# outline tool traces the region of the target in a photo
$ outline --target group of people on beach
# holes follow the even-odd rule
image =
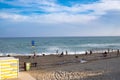
[[[106,51],[102,54],[104,55],[102,56],[107,57],[107,54],[111,52],[110,51],[108,48],[108,52]],[[117,55],[118,57],[120,53],[119,49],[118,48],[116,51]],[[112,51],[113,53],[113,50]]]
[[[60,56],[61,58],[64,54],[63,50],[60,54]],[[65,54],[68,55],[68,51],[66,49]],[[59,54],[59,52],[60,51],[56,50],[56,54]]]
[[[102,53],[103,55],[103,57],[107,57],[108,53],[110,53],[110,50],[109,48],[106,52],[106,50]],[[85,55],[90,54],[90,56],[93,52],[91,49],[88,53],[88,51],[85,52]],[[118,48],[115,52],[118,53],[115,55],[119,56],[120,54],[120,50]],[[112,52],[114,52],[113,49],[111,49]]]
[[[110,49],[109,48],[106,52],[106,50],[102,53],[103,55],[103,57],[107,57],[108,53],[110,53]],[[91,49],[88,53],[88,51],[85,52],[85,55],[89,55],[88,54],[92,55],[93,53],[93,51]],[[118,48],[116,51],[117,54],[115,55],[119,56],[120,54],[120,50]],[[61,57],[64,55],[64,51],[63,50],[60,54],[60,58]],[[68,55],[68,51],[66,49],[65,54]],[[56,50],[56,54],[59,54],[59,52],[60,51]],[[115,52],[113,50],[112,48],[112,52]]]
[[[93,53],[91,49],[89,52],[90,55]],[[85,54],[86,55],[89,53],[86,51]]]

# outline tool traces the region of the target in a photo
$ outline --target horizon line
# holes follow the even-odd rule
[[[105,35],[105,36],[19,36],[7,37],[0,37],[1,38],[41,38],[39,37],[43,38],[47,38],[48,37],[48,38],[57,37],[55,38],[60,37],[120,37],[120,36],[109,36]]]

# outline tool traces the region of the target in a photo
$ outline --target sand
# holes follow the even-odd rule
[[[120,78],[120,68],[119,70],[120,66],[120,57],[116,58],[115,58],[100,60],[94,61],[86,63],[80,64],[82,63],[78,63],[63,65],[51,68],[44,69],[31,71],[29,73],[33,76],[38,80],[119,80]]]
[[[98,53],[100,54],[84,55],[65,55],[61,57],[59,55],[55,55],[39,56],[34,57],[22,56],[18,56],[16,57],[20,59],[20,72],[23,72],[24,70],[24,62],[28,62],[32,63],[32,64],[30,71],[25,71],[28,73],[32,76],[37,80],[119,80],[120,78],[120,56],[117,56],[115,52],[107,54],[107,57],[103,57],[103,54]],[[81,60],[84,60],[88,62],[81,63]],[[36,68],[33,64],[34,63],[38,63],[37,64]],[[20,79],[15,79],[18,80]]]
[[[24,72],[19,72],[19,74],[18,79],[7,79],[8,80],[37,80],[29,74],[30,73]],[[6,80],[6,79],[5,79],[5,80]]]

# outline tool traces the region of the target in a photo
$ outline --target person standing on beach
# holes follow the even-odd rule
[[[109,54],[110,50],[108,47],[108,52]]]
[[[85,54],[86,55],[89,53],[86,51]]]
[[[118,48],[117,51],[117,56],[119,56],[119,52],[120,53]]]
[[[66,49],[66,55],[68,55],[68,51]]]
[[[58,50],[56,50],[56,54],[58,54]]]
[[[90,50],[90,56],[92,54],[92,50]]]
[[[34,52],[33,51],[34,56],[33,54],[33,58],[35,58],[36,57],[36,53]]]

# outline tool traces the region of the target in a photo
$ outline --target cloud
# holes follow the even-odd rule
[[[99,15],[103,15],[107,14],[108,11],[112,11],[115,10],[113,11],[117,10],[120,11],[120,4],[119,6],[120,2],[119,0],[104,0],[100,1],[100,2],[93,5],[91,7],[94,11],[93,15],[94,14]]]
[[[116,10],[120,11],[120,5],[119,7],[120,1],[118,0],[103,0],[89,4],[81,4],[77,3],[72,5],[72,6],[69,7],[64,5],[59,5],[61,4],[56,3],[56,0],[15,0],[11,1],[1,0],[2,3],[5,3],[10,5],[19,6],[23,7],[22,10],[18,8],[14,8],[14,10],[12,7],[12,10],[6,9],[2,9],[0,13],[0,18],[8,20],[21,21],[26,21],[43,22],[47,22],[45,23],[54,22],[65,22],[72,23],[70,22],[77,23],[77,22],[79,23],[83,23],[94,20],[99,19],[99,17],[100,17],[108,13],[108,11],[115,10]],[[22,14],[20,13],[24,11],[25,11],[31,14],[27,15],[29,14]],[[40,12],[35,14],[34,10],[38,11],[42,11]],[[42,12],[43,12],[43,14],[39,14]],[[14,12],[17,11],[17,13]]]
[[[4,13],[0,13],[0,18],[3,19],[14,21],[23,21],[28,19],[28,17],[26,16],[24,16],[16,14],[12,14]]]
[[[68,14],[74,13],[78,13],[83,12],[88,10],[92,10],[99,11],[97,10],[105,11],[113,9],[117,10],[119,9],[120,11],[120,5],[119,7],[120,1],[118,0],[100,0],[100,1],[89,4],[85,4],[75,3],[71,6],[61,5],[59,3],[58,4],[56,0],[15,0],[11,1],[1,0],[1,3],[5,3],[11,5],[17,6],[29,9],[31,8],[31,10],[35,9],[39,10],[43,10],[45,12],[49,12],[53,13],[58,12],[71,12]]]
[[[27,16],[23,15],[13,14],[0,13],[0,18],[5,19],[9,21],[9,20],[15,22],[29,22],[44,23],[50,23],[54,24],[55,22],[55,24],[60,23],[75,23],[73,24],[79,23],[83,24],[96,19],[96,17],[95,16],[85,15],[80,15],[78,14],[74,15],[70,14],[72,15],[66,13],[62,13],[56,14],[58,13],[50,14],[36,15]]]

